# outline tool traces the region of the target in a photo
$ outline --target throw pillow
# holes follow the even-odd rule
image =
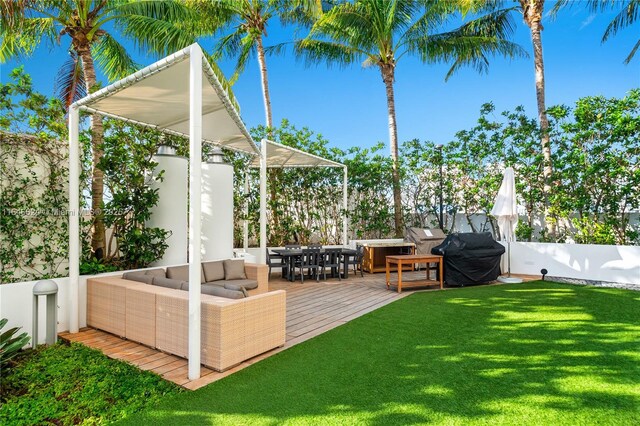
[[[213,261],[209,262],[203,262],[202,266],[204,273],[206,282],[211,282],[225,279],[225,272],[224,268],[223,261]]]
[[[245,269],[244,264],[244,259],[228,259],[223,261],[225,277],[225,280],[246,279]]]

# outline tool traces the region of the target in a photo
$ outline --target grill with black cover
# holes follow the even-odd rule
[[[450,286],[462,286],[486,283],[496,280],[501,273],[500,266],[501,257],[505,252],[505,248],[493,239],[491,233],[453,233],[447,236],[443,242],[431,250],[432,254],[444,256],[444,282]]]

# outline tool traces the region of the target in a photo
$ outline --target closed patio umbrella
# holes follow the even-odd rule
[[[499,228],[501,239],[507,242],[508,270],[508,277],[499,277],[498,280],[504,282],[522,282],[521,278],[511,278],[510,261],[510,243],[516,240],[515,233],[518,219],[515,184],[515,180],[513,168],[506,167],[502,183],[495,200],[491,213],[497,220]]]

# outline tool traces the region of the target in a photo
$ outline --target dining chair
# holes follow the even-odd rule
[[[300,270],[301,283],[305,282],[304,281],[305,269],[311,278],[312,271],[315,272],[316,278],[319,282],[320,260],[320,249],[313,249],[302,249],[302,254],[299,259],[294,262],[294,281],[295,279],[295,271],[298,267]]]
[[[363,278],[363,270],[364,248],[362,245],[356,245],[356,254],[348,257],[347,261],[346,259],[347,268],[345,268],[345,274],[348,275],[348,266],[353,264],[354,274],[357,274],[358,267]]]
[[[286,265],[284,263],[283,258],[281,255],[275,254],[270,253],[268,247],[266,250],[266,262],[269,267],[269,277],[271,274],[272,267],[281,268],[283,268],[283,272]],[[284,279],[284,275],[283,273],[283,277]]]
[[[332,277],[336,272],[340,281],[341,279],[340,271],[342,248],[326,248],[321,256],[321,264],[323,279],[326,280],[326,268],[330,268]]]

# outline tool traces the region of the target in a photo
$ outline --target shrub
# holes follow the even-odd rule
[[[41,424],[105,424],[125,417],[148,405],[157,403],[163,396],[180,392],[180,388],[150,372],[142,371],[127,363],[110,359],[98,351],[91,349],[80,344],[74,343],[70,345],[58,344],[50,346],[42,346],[17,358],[16,365],[8,375],[3,374],[2,393],[0,400],[0,424],[8,425]]]
[[[26,333],[22,333],[16,336],[16,334],[20,329],[20,327],[15,327],[8,330],[6,332],[2,332],[2,330],[9,320],[4,318],[0,320],[0,371],[4,370],[7,367],[8,361],[15,357],[23,346],[24,347],[29,341],[30,337]]]

